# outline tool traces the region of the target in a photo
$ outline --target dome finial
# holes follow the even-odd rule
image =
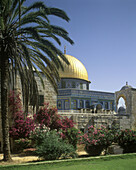
[[[64,54],[66,54],[66,46],[64,46]]]

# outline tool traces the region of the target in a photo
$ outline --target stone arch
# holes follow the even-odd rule
[[[126,107],[127,109],[127,100],[125,95],[123,94],[121,94],[117,97],[116,102],[116,108],[117,110],[118,103],[120,98],[123,98],[125,102]]]
[[[122,107],[126,108],[126,102],[123,97],[120,97],[118,101],[118,103],[117,107],[119,107],[124,106]]]
[[[126,108],[125,114],[129,116],[130,116],[130,121],[132,129],[133,128],[135,128],[134,122],[136,121],[135,115],[136,111],[135,112],[136,108],[135,106],[136,96],[136,90],[135,88],[127,87],[128,88],[123,88],[119,91],[115,92],[116,109],[115,111],[117,112],[117,108],[120,97],[122,97],[124,99]],[[122,109],[121,110],[122,112]]]
[[[57,104],[58,109],[62,109],[62,102],[63,101],[59,100],[58,99]]]
[[[123,98],[125,97],[120,96],[118,99],[116,109],[117,107],[117,113],[120,114],[126,114],[126,107],[127,109],[126,103],[127,103],[125,99]]]
[[[80,100],[80,104],[79,102],[80,106],[80,108],[83,108],[84,107],[84,103],[83,100]]]
[[[117,97],[116,102],[118,106],[118,102],[121,97],[124,99],[125,103],[126,107],[127,106],[127,102],[126,97],[124,94],[121,94]]]

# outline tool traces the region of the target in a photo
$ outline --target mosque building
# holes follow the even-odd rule
[[[136,89],[128,85],[128,83],[119,90],[114,93],[108,92],[96,91],[89,89],[89,84],[91,83],[88,79],[88,74],[86,69],[84,65],[76,58],[70,55],[67,55],[64,50],[64,54],[70,64],[68,66],[63,60],[62,63],[65,71],[59,70],[59,74],[61,79],[58,84],[57,105],[58,113],[62,116],[66,116],[74,120],[78,129],[85,131],[89,125],[93,125],[98,126],[103,125],[110,128],[116,125],[119,129],[136,129]],[[120,98],[124,100],[125,108],[123,106],[119,106],[119,102]]]
[[[57,106],[57,107],[59,111],[64,110],[75,110],[88,109],[93,111],[91,112],[96,112],[96,113],[101,110],[115,110],[115,97],[114,93],[98,91],[89,90],[89,84],[91,83],[88,79],[88,74],[86,69],[84,65],[76,58],[70,55],[65,54],[65,56],[69,62],[71,64],[67,65],[64,61],[61,61],[63,65],[64,69],[64,71],[63,72],[60,68],[59,73],[61,80],[58,84]]]

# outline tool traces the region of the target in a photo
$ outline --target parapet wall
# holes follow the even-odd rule
[[[58,113],[62,116],[67,116],[68,118],[72,117],[70,118],[76,123],[75,127],[79,129],[84,129],[86,130],[88,126],[92,125],[96,126],[100,126],[103,125],[110,128],[113,126],[118,126],[118,128],[123,129],[132,129],[131,122],[131,117],[129,115],[121,116],[116,115],[112,114],[105,114],[101,113],[97,114],[91,113],[74,113],[70,112],[64,113],[60,112]]]

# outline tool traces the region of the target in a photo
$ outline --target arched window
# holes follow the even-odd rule
[[[44,95],[39,95],[38,98],[38,102],[39,106],[44,106]],[[32,105],[36,104],[36,102],[35,98],[31,98],[30,101],[30,103],[28,104]]]
[[[61,82],[61,87],[64,88],[66,88],[66,82],[64,81]]]
[[[71,83],[69,81],[67,84],[67,88],[70,88],[71,87]]]
[[[58,100],[58,109],[61,109],[62,107],[61,100]]]
[[[39,95],[39,106],[44,106],[44,95]]]
[[[80,108],[83,108],[83,100],[80,100]]]
[[[105,102],[105,109],[108,109],[108,102]]]
[[[102,105],[101,104],[97,104],[96,109],[98,111],[100,111],[102,109]]]
[[[79,88],[79,83],[77,81],[76,86],[76,88]]]
[[[83,89],[83,83],[80,83],[80,89]]]
[[[76,88],[76,83],[74,82],[72,82],[72,88]]]
[[[68,110],[69,108],[69,100],[65,100],[65,110]]]
[[[126,105],[125,101],[123,97],[120,97],[118,101],[117,110],[119,114],[127,113],[126,112]]]
[[[86,108],[89,108],[90,107],[90,103],[87,99],[86,104]]]
[[[120,97],[118,101],[118,103],[117,108],[122,107],[124,107],[126,110],[126,105],[125,101],[123,97]]]
[[[113,110],[113,102],[110,102],[110,110]]]

